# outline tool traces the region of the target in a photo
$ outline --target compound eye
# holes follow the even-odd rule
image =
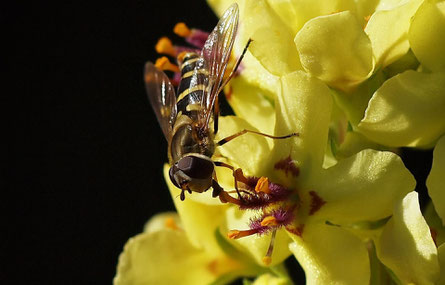
[[[214,165],[211,160],[195,156],[186,156],[181,159],[177,164],[177,168],[182,171],[188,176],[192,178],[199,179],[205,179],[211,177],[213,173],[214,169]]]
[[[171,181],[176,187],[181,188],[178,184],[174,176],[175,170],[173,165],[171,168],[170,166],[169,172],[169,176]]]

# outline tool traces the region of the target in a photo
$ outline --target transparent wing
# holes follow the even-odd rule
[[[147,62],[145,66],[144,77],[145,84],[148,97],[166,139],[169,140],[171,136],[173,125],[177,114],[176,103],[176,98],[174,88],[165,73],[154,66],[151,62]]]
[[[207,92],[205,92],[204,97],[201,102],[204,112],[206,123],[208,123],[208,118],[210,117],[218,90],[223,80],[223,78],[231,52],[237,30],[239,13],[238,6],[235,2],[227,9],[205,43],[203,50],[202,49],[200,61],[197,65],[197,68],[205,68],[208,72]]]

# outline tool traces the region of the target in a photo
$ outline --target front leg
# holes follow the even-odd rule
[[[238,195],[239,200],[243,202],[243,198],[240,193],[240,191],[238,187],[238,182],[240,182],[247,183],[247,179],[244,175],[241,168],[238,168],[236,169],[232,166],[226,163],[218,161],[215,161],[215,166],[228,168],[232,171],[234,179],[234,183],[236,192]]]
[[[181,186],[181,192],[180,197],[181,201],[184,201],[185,199],[185,191],[188,191],[190,195],[192,192],[187,185],[188,184],[184,184],[182,185]]]
[[[212,195],[213,198],[217,197],[222,193],[220,192],[224,191],[223,189],[214,178],[212,181],[212,186],[213,190]]]

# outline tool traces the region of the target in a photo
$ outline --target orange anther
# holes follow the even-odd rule
[[[180,22],[176,24],[173,30],[173,32],[179,36],[183,37],[187,37],[191,34],[191,30],[187,27],[185,23],[181,22]]]
[[[179,229],[175,221],[172,217],[170,217],[165,220],[165,227],[173,230],[177,230]]]
[[[175,48],[174,48],[170,39],[166,37],[163,37],[159,39],[155,47],[156,52],[162,54],[166,54],[171,56],[175,56],[176,54]]]
[[[156,61],[155,66],[160,69],[163,70],[167,70],[175,72],[179,72],[179,68],[177,65],[173,64],[169,61],[167,57],[163,56],[165,57],[158,58]]]
[[[363,29],[365,29],[371,17],[371,15],[368,15],[364,17],[365,23]]]
[[[263,227],[270,226],[274,226],[278,225],[278,223],[275,217],[273,216],[266,216],[261,222],[261,226],[265,226]]]
[[[238,230],[231,230],[227,233],[227,237],[230,239],[235,239],[239,237],[240,233],[240,231]]]
[[[269,256],[265,256],[262,258],[262,262],[267,266],[271,264],[272,258]]]
[[[261,177],[258,181],[255,187],[255,191],[258,192],[263,192],[267,194],[271,193],[270,192],[269,187],[269,181],[267,177]]]
[[[252,235],[258,233],[258,230],[256,229],[251,229],[247,230],[231,230],[227,233],[227,237],[230,239],[236,239]]]

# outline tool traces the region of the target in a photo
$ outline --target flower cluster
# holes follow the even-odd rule
[[[156,230],[148,230],[128,242],[120,259],[115,284],[172,284],[178,280],[183,284],[227,283],[239,277],[258,277],[254,284],[285,284],[290,281],[283,267],[283,261],[293,254],[305,272],[307,284],[445,284],[445,52],[445,1],[435,0],[346,0],[318,1],[239,0],[240,24],[234,48],[234,56],[239,57],[249,37],[253,40],[240,66],[239,73],[225,88],[226,97],[237,116],[220,117],[220,128],[216,140],[221,139],[245,129],[280,136],[298,132],[298,136],[274,140],[255,134],[247,134],[217,148],[213,159],[238,167],[237,186],[233,181],[234,172],[224,168],[215,169],[219,184],[225,189],[235,189],[216,199],[211,196],[211,191],[190,194],[184,202],[178,199],[180,192],[168,179],[168,165],[164,167],[165,177],[180,218],[163,218]],[[420,208],[415,179],[398,155],[398,147],[434,149],[432,168],[426,184],[432,201],[423,214]],[[201,48],[208,34],[179,24],[174,30],[196,49]],[[164,37],[156,47],[157,51],[178,58],[188,48],[175,46]],[[228,0],[207,0],[219,16],[235,1]],[[175,72],[174,82],[180,75],[174,64],[163,58],[156,66]],[[186,272],[166,273],[164,269],[179,261]],[[151,254],[156,250],[163,250],[164,258],[154,261]]]

